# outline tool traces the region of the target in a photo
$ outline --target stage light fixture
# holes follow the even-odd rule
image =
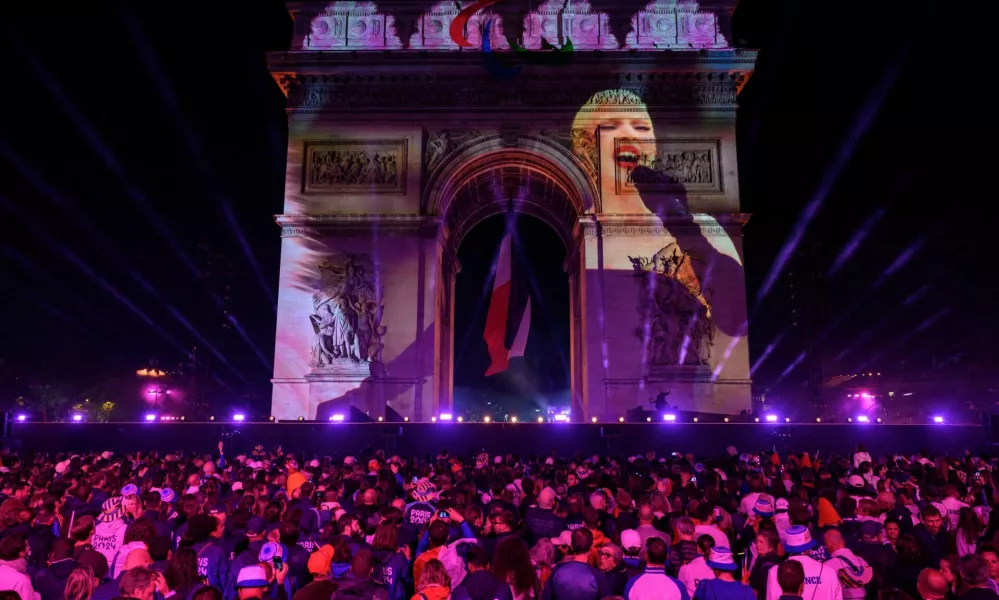
[[[760,421],[761,420],[757,417],[755,417],[754,420],[755,423],[759,423]]]
[[[789,417],[785,417],[785,421],[786,423],[790,423],[791,419]]]
[[[409,421],[409,417],[407,416],[403,418],[404,422],[408,422]]]
[[[20,422],[23,422],[27,420],[27,416],[23,414],[17,416],[17,420]]]
[[[883,422],[882,418],[878,417],[877,419],[876,417],[876,422],[880,424],[881,423]]]
[[[933,418],[933,422],[937,424],[943,424],[944,422],[944,417],[940,416],[934,416]]]
[[[297,420],[300,422],[304,421],[305,420],[304,416],[299,416]]]
[[[382,422],[384,421],[384,417],[383,416],[379,416],[377,419],[378,422]]]
[[[215,416],[213,415],[209,417],[209,421],[213,421],[215,420]]]
[[[848,417],[847,420],[848,423],[852,423],[853,422],[853,418],[852,417]]]
[[[342,423],[345,419],[344,415],[340,413],[336,413],[329,417],[329,421],[334,422]]]
[[[80,422],[83,420],[83,416],[80,414],[74,414],[71,419],[75,422]]]
[[[822,421],[822,419],[820,418],[816,418],[816,422],[819,423],[823,422]]]
[[[272,415],[273,416],[269,416],[268,420],[271,422],[275,422],[276,418]]]
[[[517,423],[518,422],[518,418],[515,416],[511,416],[510,418],[510,422],[515,423]]]
[[[484,415],[483,422],[486,423],[490,423],[491,421],[491,417],[487,415],[485,417]]]
[[[651,417],[646,417],[646,422],[651,422]]]
[[[233,421],[238,422],[242,422],[246,419],[244,414],[235,414],[233,417]]]
[[[452,421],[454,416],[450,413],[443,413],[439,415],[439,420],[444,421]]]
[[[618,418],[618,421],[621,423],[625,422],[625,417],[622,416]]]
[[[591,417],[591,423],[596,423],[598,422],[598,418],[595,416]]]
[[[537,422],[540,423],[544,423],[545,421],[544,417],[539,416],[537,419]]]
[[[432,416],[431,418],[431,422],[435,423],[437,422],[437,418],[436,416]]]
[[[463,418],[462,416],[458,416],[456,420],[457,422],[461,423],[463,422]]]
[[[154,414],[145,414],[145,419],[147,422],[156,420],[156,415]]]
[[[865,415],[861,415],[857,417],[857,421],[861,423],[867,423],[869,422],[869,418]]]
[[[779,420],[778,419],[777,415],[767,415],[766,418],[767,422],[776,422]]]
[[[698,418],[696,417],[694,417],[693,420],[694,423],[697,423],[698,422]]]
[[[569,418],[568,415],[563,414],[559,414],[554,416],[554,421],[559,422],[568,422]],[[593,419],[595,423],[596,418],[594,417]]]
[[[730,418],[726,417],[722,420],[726,423],[728,423]]]
[[[667,422],[675,422],[676,420],[676,415],[674,414],[664,414],[663,416],[663,420]]]
[[[182,415],[180,418],[181,421],[186,421],[186,416]]]

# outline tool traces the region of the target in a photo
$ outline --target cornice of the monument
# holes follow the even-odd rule
[[[640,10],[625,2],[601,2],[595,9],[588,0],[535,0],[495,4],[459,18],[459,14],[472,5],[472,0],[428,2],[388,0],[360,2],[337,0],[316,2],[290,2],[287,6],[295,22],[289,50],[339,53],[355,51],[394,50],[411,53],[429,50],[455,52],[482,47],[484,36],[489,38],[492,52],[509,52],[512,40],[527,50],[540,50],[545,42],[561,48],[570,43],[575,51],[600,50],[611,52],[626,52],[632,50],[687,50],[731,48],[731,17],[737,0],[709,0],[703,1],[651,0]],[[462,44],[451,35],[452,23],[462,23]],[[517,23],[512,31],[503,31],[512,20]]]

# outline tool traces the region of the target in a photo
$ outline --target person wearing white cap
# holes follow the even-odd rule
[[[715,547],[711,551],[706,561],[706,565],[711,568],[715,576],[711,579],[702,580],[697,586],[694,596],[695,600],[746,600],[755,597],[752,588],[735,579],[734,574],[739,568],[730,549],[725,547]]]
[[[122,502],[124,497],[118,496],[107,499],[102,505],[102,512],[97,518],[98,523],[91,540],[92,548],[104,555],[110,565],[124,544],[125,534],[129,524],[125,520],[125,512]]]
[[[812,600],[842,600],[844,595],[837,570],[834,566],[828,566],[810,557],[807,552],[816,546],[808,528],[800,525],[795,525],[787,530],[786,535],[785,550],[789,555],[787,560],[797,561],[802,565],[805,575],[803,597]],[[770,569],[767,581],[767,595],[766,600],[778,600],[781,595],[781,588],[777,580],[779,566],[775,566]]]

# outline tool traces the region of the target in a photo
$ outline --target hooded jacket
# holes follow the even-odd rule
[[[18,593],[22,600],[40,600],[40,595],[34,590],[31,580],[27,574],[27,562],[24,558],[12,561],[0,561],[0,589],[14,591]]]
[[[489,570],[479,570],[468,574],[452,592],[452,600],[511,600],[510,586],[500,581]]]
[[[34,588],[39,594],[42,600],[62,600],[69,575],[76,566],[76,562],[72,558],[68,558],[51,563],[48,567],[44,568],[37,573],[34,578]]]

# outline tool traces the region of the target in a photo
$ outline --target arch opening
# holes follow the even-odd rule
[[[580,359],[583,335],[579,313],[579,239],[575,234],[576,223],[589,205],[577,184],[556,160],[530,152],[509,149],[490,152],[455,168],[439,189],[447,195],[437,197],[430,210],[441,218],[441,280],[438,289],[438,324],[435,337],[435,394],[439,412],[456,411],[470,419],[494,419],[552,417],[548,410],[580,413]],[[508,228],[508,222],[513,222],[512,248],[531,297],[531,326],[524,358],[511,362],[510,372],[485,378],[481,352],[486,350],[483,335],[485,319],[488,312],[499,245]],[[506,411],[487,404],[486,395],[506,404]],[[462,275],[466,261],[473,272]],[[455,372],[458,367],[482,372]],[[555,318],[556,327],[543,322]]]

